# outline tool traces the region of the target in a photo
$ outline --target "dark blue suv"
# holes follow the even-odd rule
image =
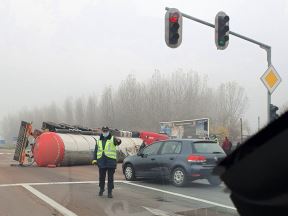
[[[218,143],[209,140],[183,139],[174,139],[154,143],[139,151],[137,155],[129,156],[124,159],[122,167],[126,180],[132,181],[138,178],[166,178],[172,181],[175,186],[184,186],[189,181],[200,179],[207,179],[210,184],[214,186],[220,185],[221,183],[220,179],[216,176],[211,175],[213,169],[219,161],[223,159],[226,155]]]

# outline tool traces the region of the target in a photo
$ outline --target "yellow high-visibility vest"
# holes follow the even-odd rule
[[[116,159],[117,155],[116,151],[116,147],[114,143],[114,139],[112,135],[111,139],[109,139],[107,140],[105,145],[105,149],[103,149],[102,140],[98,140],[97,143],[98,148],[97,151],[97,160],[101,158],[103,154],[103,151],[105,155],[109,158],[117,160]]]

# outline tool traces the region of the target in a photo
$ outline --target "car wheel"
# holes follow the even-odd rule
[[[172,179],[173,185],[178,186],[176,187],[181,187],[186,185],[187,181],[187,177],[185,172],[183,168],[179,167],[178,167],[174,169],[172,173]]]
[[[136,180],[135,173],[133,166],[131,164],[127,164],[124,169],[125,180],[126,179],[128,181],[132,181]]]
[[[218,186],[222,183],[221,179],[217,176],[211,176],[207,179],[209,183],[209,184],[213,186]]]

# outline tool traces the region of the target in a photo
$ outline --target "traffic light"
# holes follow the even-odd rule
[[[218,49],[223,50],[228,46],[229,40],[229,16],[225,14],[227,13],[222,12],[218,12],[215,19],[215,41],[217,48]]]
[[[271,121],[275,120],[279,117],[279,113],[278,115],[277,112],[279,109],[278,107],[272,104],[270,104],[270,119]]]
[[[182,40],[182,14],[177,9],[173,8],[171,8],[166,12],[165,19],[165,40],[168,47],[172,48],[176,48],[181,44]]]

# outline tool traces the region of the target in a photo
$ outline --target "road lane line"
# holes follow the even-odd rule
[[[170,213],[165,211],[159,210],[161,209],[150,208],[143,206],[142,206],[143,208],[151,213],[153,214],[151,215],[160,216],[181,216],[178,214]]]
[[[229,209],[236,210],[236,208],[234,207],[222,204],[207,200],[195,197],[185,195],[168,191],[163,190],[156,188],[151,187],[138,184],[133,183],[131,182],[127,182],[123,181],[124,184],[132,185],[135,186],[160,192],[176,196],[184,198],[201,202],[209,204],[216,206],[217,206]]]
[[[40,183],[42,182],[38,183],[23,183],[23,185],[39,186],[42,185],[58,185],[73,184],[94,184],[99,182],[97,181],[79,181],[75,182],[46,182]]]
[[[32,193],[46,203],[59,212],[65,216],[78,216],[75,213],[69,210],[52,199],[40,192],[32,187],[28,185],[22,185],[23,187]]]
[[[13,184],[0,184],[0,187],[8,187],[17,186],[21,186],[24,184],[20,183],[17,183]]]
[[[8,187],[19,186],[28,185],[32,186],[49,185],[57,185],[74,184],[95,184],[100,182],[98,181],[78,181],[76,182],[46,182],[40,183],[42,182],[38,183],[23,183],[7,184],[0,184],[0,187]],[[122,183],[125,181],[121,180],[116,180],[113,182],[118,183]]]

